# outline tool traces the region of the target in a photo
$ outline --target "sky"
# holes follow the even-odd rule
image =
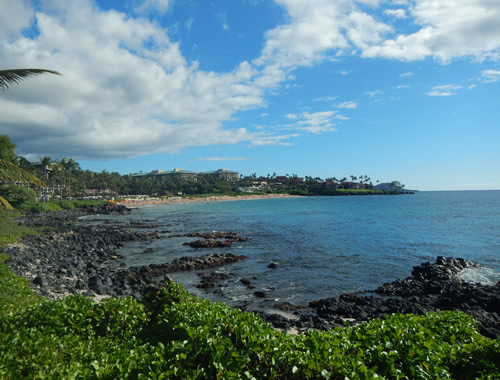
[[[56,70],[63,75],[40,75],[0,92],[0,134],[7,134],[17,146],[16,153],[34,162],[47,155],[54,159],[73,158],[85,169],[125,174],[182,168],[193,172],[228,168],[246,175],[293,175],[325,178],[367,175],[375,183],[397,180],[414,190],[457,190],[500,189],[500,1],[496,0],[64,0],[0,0],[0,69],[37,68]]]

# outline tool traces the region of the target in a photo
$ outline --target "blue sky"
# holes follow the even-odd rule
[[[46,155],[56,159],[73,157],[83,169],[117,171],[123,174],[178,168],[199,172],[227,167],[246,175],[293,174],[323,178],[366,175],[381,182],[397,180],[414,190],[500,189],[500,2],[488,0],[227,0],[72,0],[0,0],[0,68],[38,67],[60,71],[63,76],[41,75],[0,93],[0,133],[9,135],[17,147],[17,153],[35,161]]]

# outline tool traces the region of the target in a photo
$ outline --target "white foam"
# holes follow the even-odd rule
[[[480,283],[486,285],[493,285],[500,280],[500,273],[490,268],[482,267],[477,268],[472,268],[466,269],[461,272],[459,276],[464,280],[468,282],[476,283]]]

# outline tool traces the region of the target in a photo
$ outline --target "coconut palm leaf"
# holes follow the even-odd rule
[[[34,76],[46,73],[57,75],[61,75],[59,72],[51,70],[41,69],[13,69],[9,70],[0,70],[0,89],[4,90],[9,88],[9,85],[15,84],[19,84],[23,79]]]
[[[5,160],[0,159],[0,182],[15,182],[30,183],[36,185],[40,187],[48,187],[44,182],[34,175],[12,163]]]
[[[11,211],[14,210],[13,206],[4,198],[0,196],[0,208],[4,208]]]

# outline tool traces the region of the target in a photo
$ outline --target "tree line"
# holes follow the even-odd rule
[[[111,197],[133,195],[164,196],[183,194],[191,195],[196,194],[208,194],[212,193],[229,194],[236,192],[237,188],[232,184],[225,181],[210,181],[199,177],[196,182],[179,178],[173,178],[166,176],[144,176],[138,177],[130,175],[122,175],[117,172],[83,170],[75,160],[71,158],[53,159],[49,156],[40,157],[40,162],[35,164],[30,162],[23,157],[15,154],[15,146],[7,135],[0,135],[0,159],[25,173],[41,181],[24,181],[19,177],[6,175],[6,171],[1,170],[0,183],[5,192],[5,186],[21,185],[39,190],[42,198],[78,198],[98,196],[104,196]]]

